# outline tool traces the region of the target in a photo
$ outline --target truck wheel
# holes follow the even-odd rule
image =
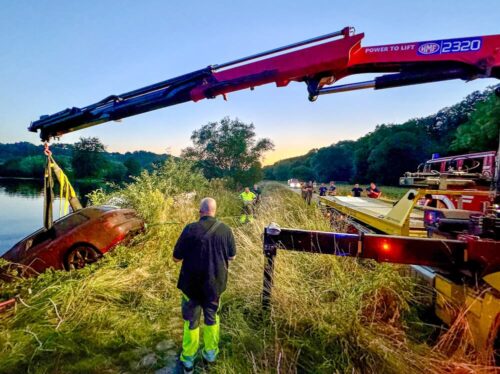
[[[90,264],[95,262],[102,256],[96,249],[91,246],[87,244],[81,244],[73,247],[69,250],[66,256],[65,266],[67,270],[71,270],[80,269],[84,267],[88,264]]]

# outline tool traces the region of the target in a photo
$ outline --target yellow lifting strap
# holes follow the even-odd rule
[[[54,182],[53,181],[53,175],[55,175],[60,185],[60,207],[59,212],[60,216],[67,214],[69,211],[69,206],[71,206],[73,211],[82,210],[82,206],[76,195],[75,191],[66,175],[54,160],[47,144],[45,144],[44,154],[47,156],[47,160],[44,175],[44,225],[46,229],[50,229],[53,224],[53,218],[52,207],[54,198],[53,193]]]
[[[66,215],[69,210],[70,200],[77,198],[76,194],[66,174],[62,170],[55,162],[51,156],[50,158],[51,162],[50,165],[52,169],[56,175],[58,180],[60,184],[60,215]],[[81,207],[78,208],[81,209]]]

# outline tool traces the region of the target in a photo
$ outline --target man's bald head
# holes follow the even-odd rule
[[[209,216],[214,217],[216,213],[216,209],[217,207],[215,199],[208,197],[205,198],[201,200],[199,214],[200,212],[200,217],[207,216]]]

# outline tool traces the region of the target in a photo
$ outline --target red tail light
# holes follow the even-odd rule
[[[384,242],[382,245],[382,250],[385,252],[389,252],[391,250],[391,246],[388,242]]]

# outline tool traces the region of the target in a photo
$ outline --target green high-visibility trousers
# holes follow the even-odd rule
[[[213,351],[216,356],[219,352],[220,328],[220,320],[218,314],[216,314],[215,319],[215,323],[212,325],[207,325],[205,320],[205,325],[203,329],[203,334],[204,350],[208,352]]]
[[[183,294],[181,303],[182,309],[182,314],[184,321],[182,349],[180,360],[184,362],[194,362],[200,345],[200,323],[201,311],[203,310],[205,325],[203,329],[203,333],[204,351],[213,353],[214,357],[219,353],[220,329],[220,321],[217,313],[219,308],[219,300],[201,303],[191,299]]]
[[[199,343],[199,326],[191,330],[189,321],[184,321],[183,337],[182,346],[182,352],[180,358],[181,361],[186,362],[194,362],[196,355],[198,351]]]

